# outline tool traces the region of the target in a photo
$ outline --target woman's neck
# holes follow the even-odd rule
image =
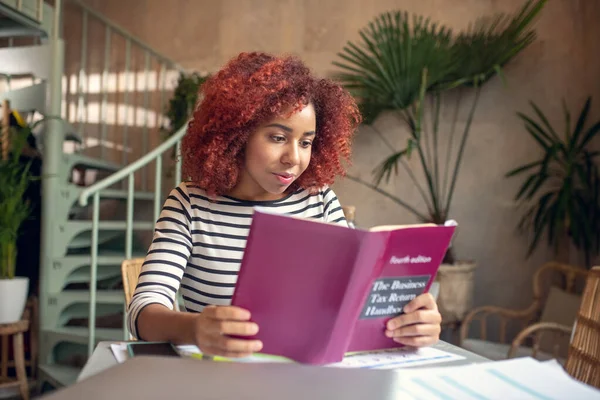
[[[274,194],[269,192],[256,190],[255,191],[247,190],[243,190],[245,189],[238,186],[233,188],[230,192],[225,195],[239,200],[248,201],[270,201],[279,200],[289,195],[289,190],[279,194]]]

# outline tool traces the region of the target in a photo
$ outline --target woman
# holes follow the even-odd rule
[[[361,119],[355,103],[348,93],[331,81],[314,77],[303,63],[294,57],[277,58],[263,53],[242,53],[203,85],[203,100],[195,110],[182,146],[184,172],[191,179],[173,190],[164,205],[127,314],[129,329],[135,337],[149,341],[168,341],[178,344],[196,344],[204,353],[232,357],[243,357],[262,350],[262,342],[239,337],[255,335],[260,327],[250,321],[250,312],[230,304],[251,220],[253,207],[259,205],[276,211],[338,224],[347,224],[338,200],[328,185],[345,172],[342,163],[349,160],[352,136]],[[438,341],[441,318],[434,300],[428,293],[414,299],[405,309],[406,313],[389,321],[385,334],[403,345],[426,346]],[[173,312],[175,294],[180,288],[187,312]]]

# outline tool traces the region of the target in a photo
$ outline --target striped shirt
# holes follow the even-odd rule
[[[183,183],[172,190],[165,203],[155,227],[153,239],[142,267],[137,286],[128,308],[128,328],[133,336],[139,338],[137,330],[137,319],[140,312],[147,305],[157,303],[173,309],[177,291],[181,293],[186,311],[199,312],[207,305],[230,305],[255,206],[268,208],[277,213],[294,215],[347,226],[341,206],[334,192],[326,186],[314,195],[302,189],[274,201],[244,201],[225,196],[209,199],[205,191],[190,183]]]

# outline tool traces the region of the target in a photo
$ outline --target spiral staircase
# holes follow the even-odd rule
[[[12,107],[32,121],[41,121],[35,134],[42,162],[42,220],[39,299],[40,304],[38,381],[55,388],[72,383],[97,343],[102,340],[122,340],[129,335],[124,330],[124,298],[121,283],[120,265],[124,259],[143,256],[151,240],[154,223],[166,194],[181,179],[179,162],[176,156],[184,129],[164,141],[160,140],[160,127],[167,123],[163,113],[174,79],[184,69],[79,0],[54,0],[51,5],[42,0],[0,0],[0,101],[7,99]],[[104,40],[103,47],[89,41],[97,32]],[[99,50],[104,57],[92,57]],[[66,27],[78,27],[76,32]],[[93,85],[98,91],[89,90]]]

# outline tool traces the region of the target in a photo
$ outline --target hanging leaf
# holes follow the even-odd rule
[[[585,130],[591,106],[591,98],[587,98],[575,125],[571,131],[570,114],[567,107],[563,106],[565,133],[559,136],[550,124],[548,119],[537,105],[531,103],[535,117],[531,117],[518,113],[524,122],[525,130],[536,142],[540,144],[545,152],[541,160],[527,163],[510,171],[506,176],[511,177],[521,176],[527,171],[527,176],[516,195],[517,201],[525,201],[532,205],[523,215],[518,225],[519,229],[527,228],[533,231],[533,238],[529,247],[529,255],[535,250],[542,235],[546,234],[549,247],[558,248],[565,239],[569,238],[575,247],[583,251],[588,268],[592,257],[600,252],[600,212],[598,168],[598,158],[599,152],[590,150],[580,144],[587,144],[598,134],[600,122],[594,123],[590,129]],[[523,222],[533,216],[533,223],[529,225]]]
[[[378,185],[385,177],[386,183],[388,183],[392,172],[397,173],[398,164],[402,158],[406,156],[408,152],[408,148],[393,154],[386,159],[374,170],[375,177],[375,181]]]

